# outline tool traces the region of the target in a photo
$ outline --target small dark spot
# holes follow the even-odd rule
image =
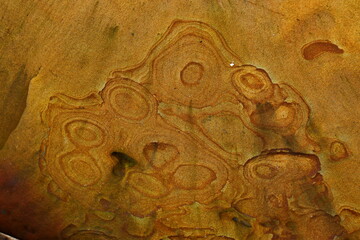
[[[252,227],[250,223],[246,221],[242,220],[241,219],[240,224],[246,227],[251,228]]]
[[[117,160],[117,164],[113,167],[113,173],[114,175],[122,178],[125,176],[126,170],[127,169],[132,167],[136,165],[138,163],[133,158],[124,153],[120,152],[114,152],[110,154],[112,155],[110,156],[114,157],[112,158]]]
[[[5,209],[1,209],[0,212],[2,215],[7,215],[7,211]]]
[[[113,26],[115,27],[110,27],[109,32],[109,38],[114,38],[117,33],[119,30],[119,26]]]
[[[94,8],[97,8],[99,4],[99,1],[96,1],[95,5],[94,3]]]
[[[268,228],[274,228],[278,226],[280,222],[278,222],[280,221],[276,219],[272,219],[270,220],[265,222],[261,222],[260,225],[265,227]]]
[[[153,142],[151,143],[150,143],[149,147],[150,145],[153,150],[153,155],[155,155],[159,147],[159,143],[157,142]]]
[[[199,42],[202,43],[204,41],[200,40]]]
[[[100,205],[105,209],[109,209],[111,205],[111,202],[103,198],[102,197],[99,201]]]
[[[130,34],[133,36],[136,34],[133,32]]]
[[[250,223],[246,221],[242,220],[240,220],[236,217],[233,217],[232,220],[236,223],[243,225],[243,226],[251,228],[252,227]]]

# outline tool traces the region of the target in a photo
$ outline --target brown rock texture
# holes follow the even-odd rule
[[[347,1],[313,0],[305,2],[290,0],[147,1],[94,0],[82,1],[55,0],[43,1],[2,0],[0,11],[0,83],[0,231],[20,239],[55,239],[78,240],[82,239],[161,240],[261,240],[270,239],[307,240],[360,239],[360,167],[358,147],[359,116],[360,41],[360,2],[353,0]]]

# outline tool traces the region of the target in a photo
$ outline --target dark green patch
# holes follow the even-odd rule
[[[117,164],[114,166],[113,171],[113,175],[122,178],[125,176],[126,172],[127,169],[132,167],[136,165],[137,163],[137,161],[128,155],[124,153],[120,152],[113,152],[111,155],[113,158],[117,160]]]

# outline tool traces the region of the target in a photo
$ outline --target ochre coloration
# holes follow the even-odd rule
[[[360,67],[360,13],[359,0],[338,1],[324,0],[297,1],[259,0],[168,1],[114,0],[89,0],[85,1],[53,0],[42,1],[2,0],[0,12],[0,231],[23,240],[79,239],[126,240],[335,240],[360,240],[360,140],[359,136],[360,120]]]
[[[153,142],[151,143],[150,143],[145,147],[143,151],[145,157],[153,167],[161,168],[162,167],[166,164],[173,161],[174,160],[178,157],[179,153],[178,149],[173,145],[168,144],[160,142]]]
[[[13,130],[14,130],[19,122],[24,110],[26,106],[26,101],[28,93],[29,84],[31,76],[28,75],[27,71],[26,66],[21,66],[16,73],[12,75],[7,71],[0,71],[0,78],[1,84],[5,85],[9,81],[11,82],[11,86],[6,96],[1,96],[7,92],[5,91],[0,91],[0,97],[4,98],[3,104],[0,104],[0,112],[1,110],[0,119],[0,149],[2,148]],[[12,77],[12,80],[8,79]]]
[[[197,85],[201,79],[203,75],[204,69],[202,65],[198,63],[194,62],[190,62],[184,67],[180,74],[181,81],[186,85]]]
[[[192,189],[202,189],[216,179],[216,174],[210,169],[203,166],[191,165],[181,165],[175,171],[173,176],[175,185],[179,188],[191,190]]]
[[[330,53],[340,54],[344,53],[344,50],[340,49],[338,46],[327,40],[318,40],[309,43],[303,46],[302,51],[303,57],[307,60],[312,60],[327,52]]]
[[[224,44],[219,33],[206,24],[199,22],[176,21],[169,28],[162,41],[155,46],[141,65],[123,70],[114,71],[100,93],[101,102],[83,106],[81,102],[90,102],[86,98],[68,101],[68,97],[58,97],[48,107],[45,114],[50,131],[44,147],[44,173],[52,178],[51,184],[52,194],[60,196],[67,194],[88,209],[98,209],[94,214],[105,221],[115,221],[112,212],[125,211],[132,220],[118,227],[127,238],[138,237],[149,239],[240,239],[253,239],[271,233],[274,239],[298,238],[309,239],[315,234],[317,239],[329,239],[345,233],[337,218],[330,215],[328,207],[331,203],[330,195],[320,174],[320,163],[316,155],[297,153],[284,149],[288,143],[284,137],[291,137],[294,142],[302,142],[303,151],[311,150],[315,145],[307,135],[305,127],[309,116],[309,108],[305,102],[291,86],[273,83],[265,70],[244,64],[234,67],[228,67],[230,60],[242,61]],[[222,143],[222,137],[216,137],[207,124],[217,118],[228,119],[241,126],[240,136],[257,136],[264,150],[275,148],[249,160],[242,154],[242,149],[228,151],[232,139]],[[234,217],[224,217],[220,220],[214,217],[221,212],[231,212]],[[133,160],[131,167],[125,161],[130,155]],[[231,128],[225,124],[224,131]],[[193,220],[197,216],[204,220]],[[316,225],[317,231],[310,230]],[[104,198],[108,207],[104,208]],[[118,153],[113,149],[122,149]],[[88,232],[92,236],[99,234]]]
[[[348,157],[349,155],[348,151],[344,143],[343,143],[339,141],[335,141],[331,143],[330,148],[330,158],[334,161],[336,161],[344,159]]]

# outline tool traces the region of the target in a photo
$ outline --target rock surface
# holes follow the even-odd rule
[[[261,0],[245,1],[224,0],[204,1],[94,1],[46,1],[2,0],[0,11],[0,82],[0,231],[20,239],[147,239],[151,240],[330,239],[360,239],[359,133],[360,45],[360,5],[357,0],[339,2],[326,0],[296,1]]]

